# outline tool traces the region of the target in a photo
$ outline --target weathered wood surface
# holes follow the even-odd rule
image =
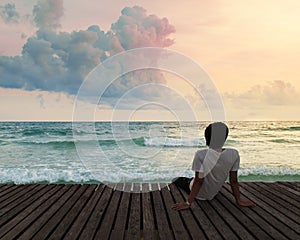
[[[300,239],[300,184],[296,182],[279,182],[271,183],[253,182],[253,183],[240,183],[240,190],[243,198],[256,202],[257,207],[239,207],[235,205],[229,184],[225,184],[219,194],[212,201],[196,201],[189,210],[178,212],[169,208],[173,203],[186,200],[187,195],[173,184],[121,184],[100,185],[92,184],[80,185],[72,184],[26,185],[0,184],[0,239],[137,239],[254,239]]]

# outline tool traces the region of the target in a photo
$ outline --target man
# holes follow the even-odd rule
[[[229,130],[225,124],[221,122],[216,122],[209,125],[205,130],[206,145],[210,148],[197,151],[194,158],[192,168],[195,172],[195,177],[190,179],[184,177],[180,177],[173,180],[173,183],[177,186],[181,188],[189,194],[189,196],[186,202],[177,203],[171,206],[175,210],[181,210],[189,208],[196,198],[200,200],[211,200],[219,192],[226,180],[229,173],[230,183],[237,205],[242,206],[256,206],[253,202],[241,200],[240,195],[237,177],[237,172],[239,167],[240,159],[238,151],[236,149],[228,148],[222,148],[227,138]]]

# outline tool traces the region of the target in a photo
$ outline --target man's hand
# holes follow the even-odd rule
[[[237,178],[237,171],[230,171],[230,182],[233,194],[235,198],[236,202],[237,205],[242,206],[248,207],[252,206],[256,206],[256,204],[250,201],[245,201],[240,199],[240,195],[239,186]]]
[[[200,176],[199,172],[195,172],[195,177],[193,180],[192,188],[190,194],[189,193],[189,198],[186,200],[190,203],[193,203],[195,198],[200,190],[201,187],[204,180],[205,179],[201,176],[203,178],[200,178]],[[190,204],[189,206],[186,202],[181,202],[172,205],[171,208],[178,211],[180,210],[184,210],[190,208]]]
[[[238,204],[236,205],[243,206],[247,207],[256,206],[256,204],[250,201],[246,201],[240,200],[236,203]]]
[[[189,208],[190,206],[184,202],[179,202],[181,203],[177,203],[171,206],[172,209],[179,211],[180,210],[184,210]]]

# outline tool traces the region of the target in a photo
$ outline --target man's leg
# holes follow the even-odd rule
[[[190,190],[189,186],[191,181],[192,181],[193,178],[179,177],[178,178],[174,178],[172,181],[172,183],[173,183],[178,187],[182,189],[188,194],[190,194]]]

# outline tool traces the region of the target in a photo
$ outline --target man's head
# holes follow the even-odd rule
[[[207,128],[205,129],[205,133],[206,145],[214,149],[221,148],[224,144],[227,138],[229,131],[228,127],[224,123],[220,122],[216,122],[209,124]]]

